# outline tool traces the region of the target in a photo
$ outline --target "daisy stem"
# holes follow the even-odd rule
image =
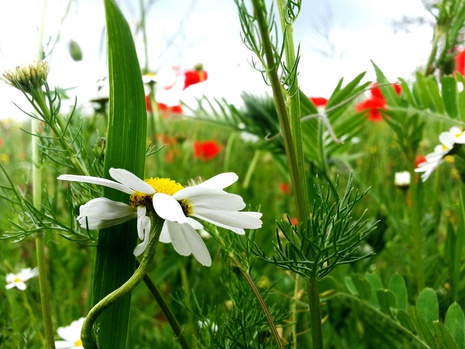
[[[148,274],[145,274],[143,280],[149,290],[153,296],[160,307],[171,327],[175,333],[180,345],[184,349],[189,349],[189,346],[187,342],[182,333],[182,329],[177,320],[174,314],[169,306],[158,289],[150,278]]]
[[[92,331],[93,326],[99,315],[104,311],[119,301],[127,295],[143,280],[149,269],[150,264],[155,254],[162,227],[164,221],[156,215],[152,215],[152,229],[149,242],[146,250],[138,267],[130,278],[122,285],[114,291],[110,293],[98,302],[88,313],[82,327],[81,334],[81,338],[84,349],[98,349],[97,344],[93,336]]]

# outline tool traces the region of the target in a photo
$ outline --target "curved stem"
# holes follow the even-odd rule
[[[239,269],[249,285],[253,292],[266,318],[271,332],[279,349],[284,349],[281,337],[278,332],[272,317],[264,300],[260,292],[256,286],[253,280],[248,271],[242,263],[238,260],[234,254],[228,251],[228,256]],[[223,248],[226,249],[223,241],[221,239],[220,243]]]
[[[92,334],[93,325],[100,314],[105,310],[120,300],[134,289],[144,278],[155,253],[162,227],[164,221],[157,216],[152,216],[152,229],[150,239],[146,250],[139,266],[131,277],[120,287],[106,296],[91,309],[86,317],[81,332],[81,338],[84,349],[98,349],[97,344]]]
[[[145,274],[143,280],[149,290],[154,297],[160,307],[171,327],[175,333],[180,345],[184,349],[189,349],[189,346],[185,338],[182,333],[182,330],[174,314],[171,309],[168,305],[160,292],[150,278],[148,274]]]

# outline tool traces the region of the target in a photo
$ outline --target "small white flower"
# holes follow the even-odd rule
[[[176,252],[185,256],[192,254],[202,265],[211,266],[211,258],[204,242],[196,231],[203,228],[201,223],[189,217],[194,217],[232,231],[241,235],[245,234],[244,229],[257,229],[262,226],[261,213],[257,212],[238,212],[246,207],[243,198],[238,195],[228,193],[222,190],[237,181],[238,177],[233,173],[222,173],[200,184],[180,189],[173,194],[156,193],[153,197],[153,207],[157,214],[165,220],[159,241],[166,243],[171,243]]]
[[[69,326],[63,327],[59,327],[57,330],[58,336],[64,340],[55,341],[55,345],[56,349],[83,349],[81,338],[80,339],[82,326],[85,318],[80,318],[80,319],[72,322]]]
[[[199,320],[198,322],[198,326],[201,328],[207,328],[209,327],[213,332],[217,332],[218,330],[218,326],[214,323],[213,323],[208,319],[204,320]]]
[[[434,170],[444,161],[444,157],[453,149],[455,144],[465,144],[465,134],[459,127],[453,126],[450,130],[446,132],[442,132],[439,137],[441,143],[434,148],[434,152],[430,153],[425,156],[427,162],[420,163],[414,172],[423,172],[421,177],[423,181],[426,181]]]
[[[403,188],[407,188],[410,184],[411,181],[410,172],[406,171],[401,171],[403,172],[396,172],[395,175],[394,182],[396,187]]]
[[[6,289],[10,289],[15,287],[22,291],[26,289],[26,285],[25,282],[34,277],[38,275],[38,269],[36,268],[30,269],[32,268],[24,268],[26,269],[22,269],[20,273],[16,274],[12,273],[7,274],[6,277]]]
[[[93,199],[81,206],[77,220],[82,228],[91,229],[101,229],[120,224],[128,221],[137,218],[137,228],[139,239],[143,241],[134,249],[134,253],[137,257],[144,251],[148,243],[148,237],[150,232],[151,224],[150,218],[146,216],[146,208],[143,200],[147,197],[151,197],[155,192],[154,188],[127,170],[111,168],[109,171],[110,175],[116,181],[90,176],[68,175],[62,175],[57,178],[60,180],[73,181],[78,182],[95,184],[111,188],[131,195],[132,205],[130,205],[105,198],[99,198]]]

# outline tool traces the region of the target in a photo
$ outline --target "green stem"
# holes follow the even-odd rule
[[[306,184],[305,177],[305,160],[302,147],[301,120],[301,112],[300,95],[297,72],[297,63],[293,35],[294,29],[292,24],[287,20],[288,16],[288,10],[286,5],[290,1],[276,0],[280,19],[281,27],[284,37],[283,39],[286,64],[289,74],[289,85],[287,105],[289,112],[289,116],[292,134],[295,147],[299,177],[302,178],[303,184]],[[306,188],[302,187],[301,189],[305,189],[302,194],[304,197],[302,200],[307,207],[308,199],[308,194]],[[308,211],[304,217],[299,217],[299,222],[304,222],[308,217]]]
[[[299,282],[300,278],[299,274],[294,274],[295,279],[294,283],[294,287],[293,296],[291,300],[291,312],[290,321],[292,325],[291,326],[291,332],[293,340],[293,349],[297,349],[297,326],[296,328],[297,322],[297,306],[299,299]]]
[[[183,349],[189,349],[189,346],[185,338],[182,333],[182,329],[179,324],[174,314],[157,288],[150,278],[148,274],[146,274],[143,279],[144,282],[151,293],[154,297],[168,321],[176,336],[179,341],[179,343]]]
[[[43,231],[40,231],[35,234],[36,250],[36,256],[37,262],[40,294],[42,313],[46,343],[48,348],[55,348],[54,339],[54,333],[50,301],[50,292],[47,275],[46,256],[46,248],[44,240],[44,235]],[[34,135],[31,143],[32,147],[32,188],[33,204],[36,209],[41,209],[42,201],[42,161],[39,147],[38,140]],[[40,130],[40,121],[35,118],[31,118],[31,132],[33,135],[39,134]]]
[[[424,74],[425,76],[433,74],[435,69],[431,69],[434,61],[436,57],[438,45],[440,39],[442,35],[438,31],[436,27],[433,34],[432,47],[432,48],[426,64]]]
[[[247,189],[249,185],[251,178],[256,166],[260,156],[261,152],[258,150],[256,150],[252,159],[250,163],[246,174],[244,178],[243,187],[245,189]]]
[[[416,183],[412,183],[411,187],[410,208],[410,235],[413,241],[414,269],[417,291],[420,292],[424,288],[425,284],[424,264],[423,255],[423,235],[421,229],[421,215],[422,205],[420,203],[420,192],[422,183],[419,181]],[[414,178],[415,173],[414,173],[412,168],[411,173],[411,178]]]
[[[46,259],[46,248],[44,240],[44,234],[41,230],[40,232],[36,233],[35,239],[36,243],[36,249],[38,269],[38,273],[41,303],[42,313],[44,324],[45,337],[47,344],[47,348],[55,348],[54,339],[54,332],[52,320],[52,315],[50,301],[50,290],[48,282],[47,274]]]
[[[461,280],[461,264],[463,250],[463,246],[465,238],[465,198],[465,194],[464,192],[465,188],[463,182],[459,189],[460,201],[460,210],[459,221],[458,226],[456,232],[456,242],[454,248],[454,253],[452,257],[453,259],[450,267],[451,269],[451,280],[452,296],[452,300],[456,302],[458,301],[458,296],[460,288],[459,284]]]
[[[35,315],[33,311],[27,296],[26,292],[21,292],[22,298],[23,300],[23,304],[27,310],[27,311],[32,322],[37,326],[37,320]],[[46,343],[45,339],[40,331],[38,331],[42,345],[46,345]]]
[[[64,137],[63,131],[64,127],[61,125],[60,121],[57,117],[52,118],[52,114],[49,107],[48,107],[45,99],[45,95],[41,88],[33,90],[33,101],[37,104],[38,108],[41,112],[44,120],[51,129],[54,135],[60,144],[62,149],[66,151],[67,155],[77,174],[84,175],[90,175],[86,169],[78,159],[75,154],[79,153],[70,147],[70,142],[66,141]]]
[[[311,276],[308,281],[309,307],[311,326],[312,339],[313,345],[313,349],[323,349],[323,343],[322,328],[321,319],[320,298],[318,288],[318,280],[315,276]]]
[[[232,261],[239,269],[249,285],[255,296],[266,318],[271,332],[279,349],[284,349],[281,337],[278,332],[272,317],[262,296],[260,292],[256,286],[251,276],[246,268],[236,257],[231,251],[228,251],[228,256]],[[219,240],[220,244],[223,249],[228,250],[223,240]]]
[[[276,108],[283,137],[285,148],[292,184],[295,194],[294,196],[297,214],[299,222],[305,222],[309,215],[306,182],[303,173],[303,157],[298,158],[302,151],[297,149],[302,148],[301,138],[292,139],[295,137],[300,137],[300,132],[297,131],[300,126],[300,114],[299,117],[299,126],[294,127],[294,133],[291,128],[291,123],[286,106],[284,94],[278,74],[278,62],[276,62],[272,43],[269,35],[270,29],[267,23],[265,4],[260,0],[252,0],[255,18],[257,22],[261,38],[261,42],[265,56],[267,73],[273,92],[274,103]],[[291,110],[291,117],[294,118],[298,115],[295,114],[296,110]]]
[[[98,349],[97,344],[92,334],[93,325],[97,319],[98,316],[106,309],[118,302],[132,291],[144,278],[149,269],[150,264],[155,254],[162,227],[164,221],[157,216],[152,217],[152,229],[149,242],[140,264],[133,274],[124,284],[114,291],[109,294],[98,302],[89,312],[83,325],[81,332],[81,336],[83,347],[86,349]]]

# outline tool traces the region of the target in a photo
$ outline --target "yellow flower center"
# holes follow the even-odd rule
[[[76,347],[82,346],[82,340],[80,339],[78,340],[74,343],[75,347]]]
[[[184,188],[182,185],[170,179],[166,178],[155,178],[151,178],[143,180],[150,185],[157,193],[163,193],[172,196],[180,190]],[[153,195],[148,195],[137,191],[131,195],[129,200],[132,206],[136,207],[140,205],[146,206],[150,202]]]
[[[17,283],[22,282],[22,279],[18,277],[14,279],[14,283]]]

